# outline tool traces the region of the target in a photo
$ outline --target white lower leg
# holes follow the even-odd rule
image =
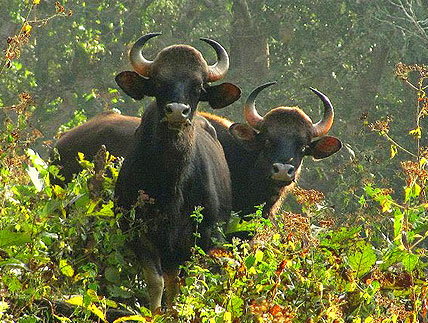
[[[150,301],[150,308],[152,312],[153,312],[161,307],[162,296],[164,287],[164,281],[163,276],[159,274],[154,265],[143,268],[144,278],[148,288],[149,297]]]

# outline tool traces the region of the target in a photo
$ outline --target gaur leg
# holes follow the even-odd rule
[[[179,289],[178,281],[179,282],[178,276],[179,274],[179,269],[177,268],[178,269],[174,269],[167,271],[169,272],[165,272],[163,276],[165,281],[166,297],[167,307],[171,308],[175,297],[178,293]]]
[[[156,311],[156,310],[161,308],[161,304],[163,291],[164,287],[164,279],[161,272],[160,261],[160,258],[155,259],[146,261],[143,267],[143,273],[145,281],[147,285],[149,296],[150,308],[152,312]]]

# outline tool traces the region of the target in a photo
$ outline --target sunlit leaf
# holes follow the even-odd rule
[[[235,296],[232,296],[230,300],[228,309],[233,313],[234,313],[234,317],[239,317],[243,314],[243,310],[244,302],[242,298],[238,296],[234,295]]]
[[[76,295],[66,300],[66,302],[72,305],[81,306],[83,306],[83,297],[80,295]]]
[[[410,272],[414,270],[419,260],[419,256],[415,254],[409,253],[403,256],[402,263],[406,271]]]
[[[91,303],[87,308],[87,309],[100,318],[103,322],[107,322],[106,318],[104,314],[96,305]],[[76,295],[66,300],[66,302],[72,305],[83,307],[84,307],[84,300],[82,296],[80,295]]]
[[[115,323],[126,322],[131,321],[146,322],[150,322],[151,320],[152,319],[147,320],[147,318],[139,315],[129,315],[131,316],[126,316],[119,318],[112,322]]]
[[[422,190],[420,186],[416,183],[413,183],[413,185],[405,188],[405,200],[406,202],[410,200],[411,198],[415,198],[419,196]]]
[[[370,323],[374,322],[374,321],[373,317],[369,315],[369,316],[365,318],[364,323]]]
[[[94,314],[100,318],[103,322],[107,322],[104,312],[98,308],[95,304],[90,304],[87,309],[91,311]]]
[[[8,230],[0,230],[0,248],[8,246],[18,246],[22,245],[31,241],[31,237],[29,233],[21,232],[12,232]]]
[[[74,270],[71,265],[69,265],[66,259],[61,259],[59,264],[61,273],[68,277],[73,277],[74,275]]]
[[[398,240],[401,241],[401,235],[403,222],[404,214],[398,209],[396,209],[394,213],[394,241],[397,241],[398,244]]]
[[[232,314],[230,312],[226,311],[225,311],[223,315],[223,322],[226,323],[231,323],[232,321]]]
[[[395,145],[391,145],[390,148],[390,157],[391,159],[395,157],[397,155],[398,151],[397,146]]]
[[[111,200],[104,204],[103,204],[100,210],[92,213],[92,215],[94,215],[104,217],[113,217],[114,215],[114,210],[113,212],[114,204],[112,200]]]
[[[421,139],[421,129],[422,128],[418,127],[416,129],[409,131],[409,134],[414,136],[418,139]]]
[[[356,245],[350,248],[348,255],[348,262],[351,268],[355,271],[357,276],[360,277],[370,271],[372,267],[376,262],[376,255],[371,245],[363,241],[358,241]]]
[[[263,259],[264,254],[262,250],[258,249],[255,254],[255,259],[258,263],[259,262]]]
[[[68,318],[63,316],[59,316],[55,314],[53,314],[53,318],[54,317],[61,322],[72,322],[71,319]]]

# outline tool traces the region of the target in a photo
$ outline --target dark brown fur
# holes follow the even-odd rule
[[[294,185],[294,182],[283,185],[274,182],[261,174],[257,175],[256,163],[257,155],[262,151],[264,147],[254,147],[249,143],[238,139],[230,133],[229,128],[233,122],[225,118],[205,112],[198,113],[214,126],[217,136],[225,151],[227,161],[231,172],[233,192],[233,208],[246,214],[253,212],[255,205],[266,203],[270,214],[274,214],[280,206],[283,199]],[[79,166],[76,160],[77,152],[83,150],[86,146],[91,148],[84,153],[90,159],[97,152],[101,145],[101,141],[114,156],[125,156],[126,151],[132,141],[134,132],[140,121],[138,117],[127,117],[112,113],[109,117],[102,115],[88,121],[86,127],[79,127],[72,129],[66,137],[65,135],[56,143],[63,161],[62,165],[68,181],[73,173],[77,173]],[[261,130],[271,137],[283,138],[292,133],[307,142],[311,141],[311,119],[299,108],[280,107],[271,110],[265,117],[266,122]],[[116,137],[93,138],[87,134],[95,128],[100,128],[93,133],[105,133],[104,128],[117,128]],[[298,167],[296,180],[302,168]],[[67,156],[60,152],[67,151]]]
[[[210,245],[213,226],[219,221],[225,221],[230,216],[231,206],[231,189],[230,176],[224,153],[212,127],[204,118],[195,114],[199,100],[207,100],[215,108],[227,106],[215,98],[219,96],[228,96],[230,103],[239,98],[240,90],[230,84],[211,87],[207,84],[208,66],[200,53],[190,46],[178,45],[167,47],[161,51],[149,67],[150,73],[148,78],[143,77],[134,72],[122,72],[116,78],[117,83],[127,94],[136,99],[140,99],[146,95],[155,97],[155,101],[147,107],[127,153],[118,177],[115,189],[115,205],[123,214],[121,226],[124,230],[131,232],[130,246],[141,261],[149,292],[152,311],[160,306],[165,280],[167,289],[168,303],[171,303],[177,289],[175,284],[179,266],[190,257],[195,242],[206,250]],[[203,207],[203,221],[197,224],[190,216],[197,206]],[[141,195],[148,196],[152,203],[141,203]],[[135,205],[135,220],[128,214]],[[195,241],[196,230],[201,236]]]

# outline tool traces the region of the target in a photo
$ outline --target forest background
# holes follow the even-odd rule
[[[425,95],[428,49],[428,4],[421,0],[356,0],[334,1],[303,0],[299,1],[275,0],[172,0],[118,1],[112,0],[90,1],[11,0],[0,2],[0,39],[3,56],[0,67],[0,121],[2,125],[2,204],[5,210],[8,203],[6,169],[10,169],[10,144],[17,148],[30,147],[46,160],[59,133],[79,124],[100,112],[115,109],[123,114],[139,116],[151,98],[136,102],[121,93],[114,81],[115,75],[124,70],[132,70],[127,55],[129,48],[140,35],[150,32],[163,32],[161,36],[147,45],[147,57],[153,57],[161,49],[171,44],[186,43],[200,49],[211,63],[215,60],[214,53],[198,38],[208,37],[219,41],[230,53],[231,67],[225,80],[237,84],[244,91],[241,100],[226,108],[215,112],[241,123],[243,102],[254,87],[269,81],[277,81],[277,84],[258,96],[257,107],[262,114],[277,106],[300,106],[315,122],[321,118],[322,106],[308,88],[317,88],[329,97],[335,108],[335,119],[331,134],[341,139],[344,145],[341,151],[330,158],[320,161],[305,160],[299,183],[301,188],[321,191],[325,196],[322,203],[309,207],[290,195],[284,206],[285,211],[319,216],[336,228],[341,225],[359,227],[346,238],[370,242],[371,250],[403,248],[407,254],[394,259],[398,262],[417,254],[416,263],[403,269],[408,275],[416,269],[421,276],[426,270],[425,252],[415,248],[426,245],[425,147],[427,143],[425,114],[428,105]],[[426,311],[426,284],[417,285],[419,289],[419,296],[412,298],[411,317],[415,319]],[[4,274],[0,297],[17,297],[9,285],[13,275]],[[17,246],[29,243],[10,238],[12,242],[0,244],[8,253],[7,259],[18,252]],[[236,312],[225,306],[221,320],[237,319],[246,313]],[[6,221],[6,210],[0,232],[6,235],[12,222],[16,232],[23,231],[10,218]],[[25,306],[16,306],[10,315],[40,315],[24,312]],[[360,318],[374,317],[375,310],[366,308]],[[327,319],[326,307],[312,316]],[[252,311],[249,315],[272,315],[269,305],[263,314]],[[343,312],[356,319],[355,306]],[[355,279],[361,278],[376,266],[373,262],[367,272],[356,274]],[[343,266],[355,269],[345,256]],[[402,238],[402,232],[413,232],[410,238]],[[0,262],[1,267],[10,266],[10,262]],[[376,259],[385,260],[386,251]],[[408,214],[414,207],[417,211],[413,216]],[[208,106],[201,104],[201,110],[209,110]],[[271,267],[278,271],[279,261]],[[64,275],[64,265],[57,270]],[[244,304],[254,304],[242,297]],[[284,310],[288,305],[278,302]],[[12,303],[4,301],[10,310]],[[66,257],[62,254],[58,257],[65,261]]]

